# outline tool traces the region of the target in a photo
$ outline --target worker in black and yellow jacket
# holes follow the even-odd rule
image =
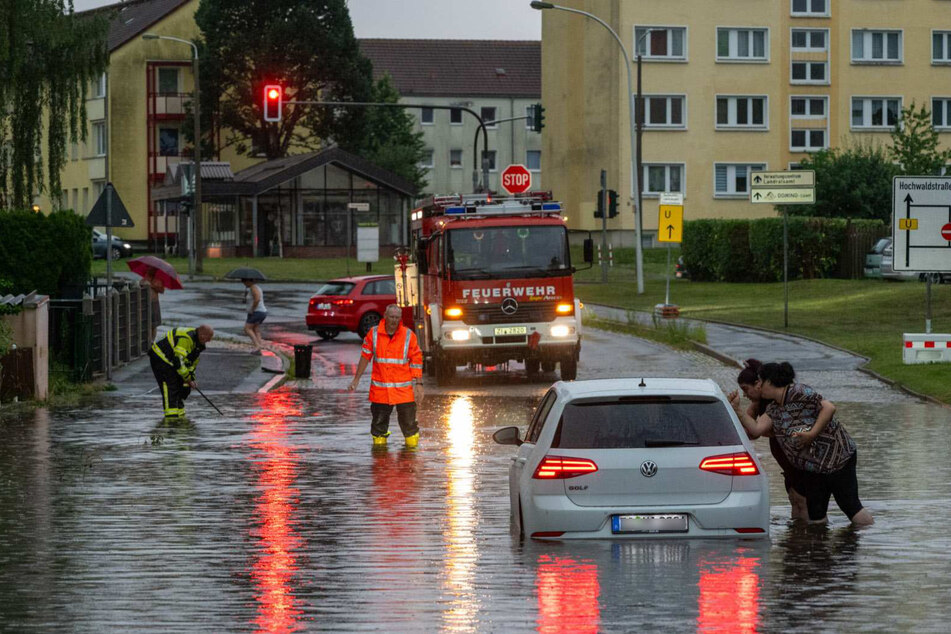
[[[195,370],[201,353],[214,335],[213,329],[207,325],[202,325],[197,328],[174,328],[154,343],[149,353],[151,367],[162,393],[165,418],[183,418],[185,414],[184,403],[195,383]]]

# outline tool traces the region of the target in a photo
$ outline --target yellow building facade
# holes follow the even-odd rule
[[[666,191],[683,193],[685,219],[762,217],[774,214],[772,206],[749,204],[749,181],[752,170],[791,170],[812,151],[858,143],[891,144],[890,132],[903,107],[925,105],[934,111],[934,125],[939,132],[951,132],[951,3],[934,0],[684,0],[669,2],[648,0],[567,0],[560,5],[591,13],[610,25],[631,55],[640,50],[644,121],[642,141],[643,226],[646,240],[657,228],[659,194]],[[542,101],[547,111],[542,150],[547,181],[555,184],[554,195],[565,203],[572,228],[600,231],[602,221],[593,217],[601,169],[608,170],[608,187],[619,191],[621,214],[607,222],[609,230],[622,232],[624,244],[632,244],[634,226],[627,71],[618,44],[602,25],[582,15],[550,8],[542,13]],[[632,91],[636,92],[636,63],[631,61]]]

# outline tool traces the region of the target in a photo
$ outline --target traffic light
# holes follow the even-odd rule
[[[531,128],[533,131],[540,132],[544,126],[544,108],[540,102],[533,105],[532,120],[532,124]]]
[[[279,85],[266,85],[264,88],[264,102],[263,106],[264,112],[264,121],[269,122],[277,122],[281,120],[282,112],[283,88]]]
[[[594,213],[595,218],[604,218],[604,201],[603,190],[599,190],[597,194],[597,207]]]
[[[614,190],[608,190],[608,218],[615,218],[618,214],[617,204],[618,202],[618,193]]]

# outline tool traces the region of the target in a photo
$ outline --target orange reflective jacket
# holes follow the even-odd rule
[[[401,324],[392,336],[386,333],[384,323],[382,322],[368,332],[363,343],[362,357],[373,362],[369,400],[374,403],[391,404],[407,403],[414,401],[413,379],[422,377],[422,354],[413,332]]]

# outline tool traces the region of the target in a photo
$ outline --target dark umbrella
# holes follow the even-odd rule
[[[152,277],[160,281],[166,289],[175,290],[184,288],[173,266],[166,261],[153,256],[142,256],[127,261],[127,265],[131,271],[145,278]]]
[[[244,267],[234,269],[223,276],[227,279],[262,281],[266,280],[266,276],[257,269]]]

